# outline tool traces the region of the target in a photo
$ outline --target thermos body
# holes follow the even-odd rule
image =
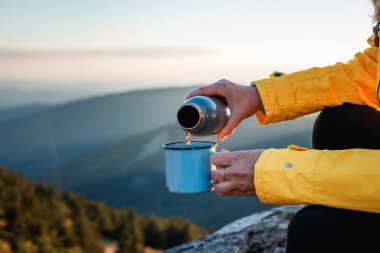
[[[226,103],[223,99],[216,97],[197,96],[189,99],[184,102],[184,103],[179,109],[177,113],[177,121],[181,128],[185,131],[190,131],[192,135],[201,136],[206,136],[216,134],[220,132],[226,124],[228,119],[230,115],[230,110]]]

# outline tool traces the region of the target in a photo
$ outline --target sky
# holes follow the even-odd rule
[[[372,8],[370,0],[323,0],[313,1],[291,0],[287,1],[229,0],[117,0],[110,1],[98,0],[87,1],[69,0],[38,0],[28,1],[0,0],[0,86],[11,85],[26,89],[45,89],[89,90],[101,92],[110,92],[172,86],[182,86],[211,83],[223,78],[242,84],[248,84],[254,80],[268,77],[275,70],[289,73],[311,67],[328,65],[349,60],[356,52],[364,50],[368,46],[366,42],[372,31]]]

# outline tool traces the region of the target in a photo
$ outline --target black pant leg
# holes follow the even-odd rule
[[[300,210],[291,221],[288,228],[287,249],[287,253],[312,252],[380,252],[380,214],[340,209],[322,206],[315,206],[311,205]],[[334,150],[355,148],[380,149],[380,112],[368,107],[348,104],[337,107],[327,108],[322,111],[316,120],[313,131],[313,148],[318,149],[327,149]]]
[[[320,206],[310,205],[298,211],[291,221],[288,228],[287,253],[315,252],[380,252],[380,215],[378,214]]]

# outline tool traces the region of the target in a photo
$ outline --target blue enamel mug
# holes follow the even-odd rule
[[[209,192],[211,189],[211,170],[215,170],[215,166],[210,161],[210,155],[215,152],[216,144],[217,143],[204,141],[192,141],[190,146],[187,146],[185,142],[170,143],[163,146],[165,150],[165,160],[166,182],[169,191],[175,193],[200,193]]]

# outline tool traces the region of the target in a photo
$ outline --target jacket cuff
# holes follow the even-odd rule
[[[262,153],[255,165],[254,172],[254,183],[257,195],[261,202],[265,204],[287,205],[292,204],[302,204],[315,203],[314,196],[314,178],[315,180],[314,171],[320,157],[314,150],[303,151],[288,149],[268,149]]]
[[[285,107],[295,103],[296,102],[290,80],[285,73],[278,72],[274,72],[268,79],[264,79],[252,82],[255,84],[259,92],[264,107],[265,115],[261,112],[257,112],[256,115],[259,121],[259,123],[263,125],[284,120],[284,117],[281,117],[282,114],[279,113],[282,107]]]

